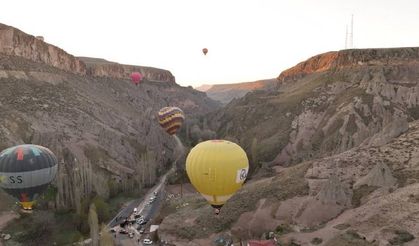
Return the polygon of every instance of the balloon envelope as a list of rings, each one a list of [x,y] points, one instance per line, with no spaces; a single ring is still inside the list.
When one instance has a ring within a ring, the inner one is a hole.
[[[144,76],[140,73],[138,72],[135,72],[131,73],[131,77],[130,75],[133,84],[138,85],[142,79],[143,77]]]
[[[213,207],[218,208],[222,207],[227,200],[241,188],[247,176],[249,167],[247,155],[243,149],[238,145],[232,142],[224,140],[208,140],[197,145],[191,150],[187,157],[186,164],[186,168],[187,174],[192,184],[196,189]]]
[[[163,127],[168,134],[172,135],[176,134],[176,133],[181,126],[185,118],[183,111],[180,108],[176,107],[165,107],[159,110],[158,114],[159,124]]]
[[[208,52],[208,49],[207,48],[203,48],[202,51],[205,56]]]
[[[55,177],[58,169],[57,159],[53,152],[47,148],[36,145],[26,144],[16,146],[3,150],[0,154],[0,187],[9,194],[17,198],[24,209],[31,209],[34,202],[41,193],[45,190]]]

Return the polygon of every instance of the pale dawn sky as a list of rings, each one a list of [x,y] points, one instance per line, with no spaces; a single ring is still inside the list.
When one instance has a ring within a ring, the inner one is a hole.
[[[44,36],[46,42],[53,44],[76,56],[86,56],[102,58],[120,63],[156,67],[170,70],[176,77],[177,82],[183,86],[192,85],[244,82],[277,77],[280,72],[314,55],[328,51],[345,49],[345,26],[350,24],[351,14],[354,14],[354,48],[393,47],[419,46],[419,0],[225,0],[74,0],[70,1],[44,0],[1,0],[0,22],[17,28],[29,34]],[[205,47],[209,49],[208,55],[204,56],[201,50]]]

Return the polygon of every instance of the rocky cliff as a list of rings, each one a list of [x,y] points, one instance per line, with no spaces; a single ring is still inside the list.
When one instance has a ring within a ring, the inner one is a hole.
[[[419,56],[419,48],[384,48],[382,49],[370,49],[366,50],[356,49],[329,52],[312,57],[305,61],[300,63],[293,67],[282,72],[278,77],[278,81],[283,81],[300,78],[308,74],[330,70],[336,70],[362,66],[377,66],[400,65],[408,63],[410,61],[416,61]]]
[[[127,65],[119,64],[114,62],[110,62],[103,59],[92,58],[84,57],[77,57],[86,64],[87,68],[87,74],[93,76],[104,77],[108,77],[122,79],[127,79],[132,72],[140,72],[144,76],[144,80],[147,81],[158,82],[175,83],[175,78],[170,71],[157,68],[140,66]]]
[[[36,37],[25,33],[13,27],[5,25],[0,23],[0,54],[16,56],[25,58],[35,62],[40,62],[60,69],[69,72],[84,75],[122,79],[129,79],[130,74],[134,71],[138,71],[142,73],[147,81],[160,82],[175,83],[175,77],[167,70],[150,67],[128,65],[124,65],[96,58],[80,57],[75,57],[56,46],[46,43],[42,37]]]
[[[310,59],[282,73],[279,77],[280,81],[277,90],[254,92],[232,102],[213,116],[212,125],[222,138],[229,138],[240,142],[252,156],[252,166],[257,167],[264,163],[285,165],[342,152],[362,144],[383,144],[390,139],[397,136],[407,129],[407,122],[419,118],[419,48],[351,50],[323,54]]]
[[[169,86],[158,84],[142,84],[138,87],[125,80],[81,76],[18,57],[0,55],[0,64],[4,67],[0,71],[1,94],[0,105],[1,110],[0,129],[1,148],[20,143],[34,143],[48,147],[56,153],[61,163],[57,180],[58,193],[56,207],[77,207],[77,200],[93,192],[106,198],[120,191],[127,191],[153,183],[159,174],[163,173],[173,159],[174,139],[162,130],[157,121],[156,116],[159,109],[172,104],[181,107],[185,112],[187,118],[192,118],[212,110],[217,104],[206,98],[204,93],[181,87],[177,85]]]
[[[30,143],[46,146],[56,153],[60,163],[58,176],[53,186],[57,189],[48,206],[56,208],[71,208],[80,212],[82,202],[95,194],[105,199],[122,192],[138,192],[145,187],[153,184],[158,176],[165,172],[174,159],[175,139],[167,134],[159,125],[156,117],[159,109],[165,106],[177,106],[183,109],[187,119],[191,121],[217,108],[218,104],[207,97],[205,93],[177,85],[169,71],[153,68],[137,67],[107,62],[110,67],[102,69],[90,62],[87,68],[84,62],[51,45],[11,27],[0,25],[0,112],[0,150],[15,144]],[[125,77],[131,69],[142,69],[148,81],[165,81],[169,83],[143,83],[136,87]],[[183,127],[189,128],[187,121]]]
[[[67,71],[73,72],[79,74],[86,74],[86,68],[85,64],[75,57],[69,54],[63,50],[53,45],[44,42],[43,40],[27,34],[13,27],[5,25],[0,23],[0,52],[1,54],[17,56],[25,58],[35,62],[40,62]]]

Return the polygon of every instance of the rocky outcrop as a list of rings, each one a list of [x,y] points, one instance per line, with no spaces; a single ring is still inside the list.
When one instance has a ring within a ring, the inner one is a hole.
[[[259,162],[274,165],[288,166],[303,161],[339,153],[361,145],[377,145],[384,144],[405,131],[408,122],[419,118],[419,63],[418,48],[400,48],[398,49],[383,49],[351,50],[322,54],[285,72],[277,90],[259,91],[252,92],[241,98],[233,101],[213,116],[211,125],[222,138],[236,139],[248,152],[256,153]],[[253,138],[257,138],[257,145],[252,148]],[[250,163],[256,167],[261,163]]]
[[[409,122],[409,130],[384,145],[374,147],[356,148],[328,157],[304,162],[287,168],[279,168],[273,177],[249,180],[236,195],[227,202],[221,211],[220,217],[214,219],[211,209],[199,195],[186,197],[172,203],[179,204],[187,200],[192,205],[163,218],[161,234],[173,242],[184,240],[196,242],[197,238],[206,238],[223,233],[231,233],[236,242],[250,238],[259,238],[272,232],[279,242],[293,242],[300,245],[311,245],[314,238],[322,239],[324,245],[391,245],[396,236],[401,234],[410,235],[408,245],[419,245],[418,205],[419,201],[419,129],[419,120]],[[360,240],[350,244],[338,239],[341,236],[349,239],[351,234]],[[308,183],[309,192],[301,192],[304,183]],[[200,199],[204,205],[192,199]],[[229,227],[231,221],[235,222]],[[304,177],[302,180],[300,171]],[[384,189],[372,189],[382,187]]]
[[[5,25],[0,23],[0,54],[16,56],[24,58],[36,62],[40,62],[50,66],[58,68],[65,71],[82,75],[87,75],[101,77],[105,77],[128,80],[133,71],[141,72],[144,76],[145,80],[155,82],[175,83],[175,78],[170,71],[162,69],[150,67],[140,66],[124,65],[107,61],[102,59],[82,57],[75,57],[56,46],[46,43],[42,37],[38,36],[36,37],[25,33],[13,27]]]
[[[293,67],[284,71],[278,76],[278,80],[282,82],[290,79],[293,80],[300,78],[308,74],[330,70],[333,70],[363,66],[383,66],[405,64],[410,61],[418,62],[419,56],[419,48],[414,47],[410,48],[396,48],[374,49],[363,50],[357,49],[344,50],[329,52],[312,57],[305,61],[300,63]]]
[[[403,133],[407,131],[409,126],[407,120],[404,116],[400,118],[395,119],[385,126],[383,128],[380,132],[376,134],[369,139],[365,140],[365,142],[361,145],[364,146],[380,146],[385,144],[389,142],[393,139],[399,136]]]
[[[158,83],[145,83],[138,87],[125,80],[112,79],[107,77],[94,77],[77,75],[41,63],[37,63],[20,57],[0,55],[0,63],[8,68],[0,71],[1,93],[0,104],[1,111],[0,124],[0,149],[19,143],[34,143],[48,147],[55,153],[60,161],[58,176],[54,185],[58,190],[54,207],[59,208],[75,208],[78,212],[81,199],[92,194],[97,194],[106,199],[120,192],[137,190],[154,183],[158,176],[164,172],[173,160],[175,142],[159,125],[156,118],[159,108],[169,105],[176,105],[183,109],[188,119],[193,119],[214,109],[218,105],[203,93],[176,85],[162,86]]]
[[[118,64],[118,63],[106,61],[107,60],[93,58],[83,57],[77,57],[87,65],[87,74],[92,76],[105,77],[115,78],[122,79],[129,79],[132,72],[140,72],[144,77],[146,81],[158,82],[175,83],[175,78],[170,71],[151,67],[138,66]]]
[[[333,174],[322,186],[318,194],[314,197],[309,197],[300,205],[300,209],[297,213],[294,219],[297,222],[302,225],[312,227],[328,221],[336,217],[343,211],[351,206],[352,193],[345,184],[341,183],[337,175]]]
[[[326,204],[337,204],[339,205],[348,207],[351,203],[351,196],[347,193],[349,193],[348,188],[343,185],[336,174],[333,174],[323,186],[319,193],[316,196],[316,200],[319,200],[321,203]]]
[[[354,184],[354,188],[356,189],[364,185],[378,187],[391,187],[395,185],[397,181],[393,176],[391,171],[389,167],[384,163],[379,163],[371,169],[371,171],[365,176],[361,178]]]
[[[60,69],[79,74],[86,74],[86,65],[78,59],[59,48],[43,41],[43,40],[27,34],[17,29],[0,23],[0,53],[2,54],[22,57],[37,62],[41,62]]]

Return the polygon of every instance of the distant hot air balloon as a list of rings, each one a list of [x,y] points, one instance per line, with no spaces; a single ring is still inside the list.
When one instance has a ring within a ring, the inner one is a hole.
[[[143,79],[143,75],[141,73],[137,72],[132,72],[130,78],[131,76],[132,83],[138,86],[138,85],[141,81]]]
[[[208,49],[207,48],[203,48],[202,51],[205,56],[208,52]]]
[[[47,148],[36,145],[27,144],[15,146],[4,150],[0,153],[0,186],[4,191],[18,199],[21,205],[25,209],[32,209],[33,203],[41,193],[45,190],[55,177],[58,169],[57,159],[53,152]]]
[[[226,201],[238,191],[242,186],[247,176],[249,167],[247,155],[243,149],[238,145],[232,142],[224,140],[209,140],[198,144],[192,148],[186,159],[186,168],[187,174],[192,184],[201,195],[215,208],[217,214]]]
[[[165,107],[159,110],[158,114],[159,124],[163,127],[168,134],[172,135],[176,134],[177,131],[181,126],[185,118],[183,111],[180,108],[176,107]]]

